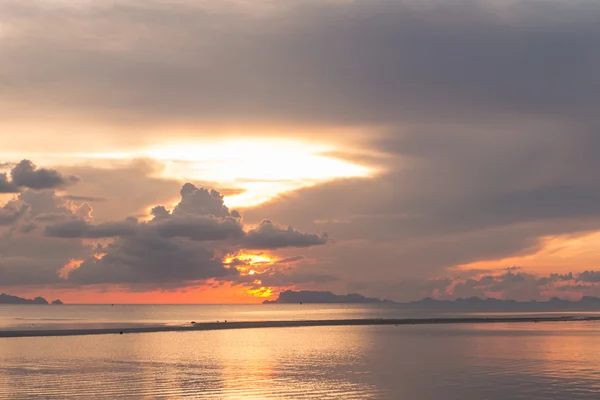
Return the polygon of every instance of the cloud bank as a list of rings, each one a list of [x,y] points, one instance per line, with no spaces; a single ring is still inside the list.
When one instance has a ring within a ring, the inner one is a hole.
[[[71,197],[58,195],[52,190],[43,191],[27,189],[0,209],[0,222],[5,228],[5,233],[0,239],[0,280],[2,286],[43,284],[67,287],[75,285],[118,285],[138,290],[150,290],[154,288],[176,288],[202,284],[210,279],[237,285],[254,286],[256,279],[245,281],[240,277],[244,274],[233,265],[226,265],[222,259],[229,253],[238,253],[244,249],[271,250],[282,248],[301,248],[326,244],[328,236],[302,233],[290,227],[284,230],[268,220],[255,229],[245,230],[240,213],[225,206],[222,195],[216,191],[197,187],[187,182],[180,191],[181,200],[171,211],[164,206],[155,206],[146,220],[142,221],[135,218],[99,223],[93,222],[93,209],[89,204],[74,202]],[[266,279],[276,275],[279,283],[291,285],[296,277],[287,275],[283,270],[269,269],[260,275]],[[282,267],[303,258],[293,257],[282,262]]]

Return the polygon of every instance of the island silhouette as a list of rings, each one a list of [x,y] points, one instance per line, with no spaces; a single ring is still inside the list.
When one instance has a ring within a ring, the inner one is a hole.
[[[429,297],[416,301],[402,303],[384,299],[366,297],[357,293],[343,294],[335,294],[329,291],[299,291],[287,290],[281,292],[276,300],[265,300],[262,304],[389,304],[414,309],[460,311],[516,312],[540,312],[563,311],[600,311],[600,298],[589,296],[583,296],[578,302],[554,297],[547,301],[520,301],[491,298],[483,299],[478,297],[462,298],[451,300],[436,299]]]
[[[28,299],[3,293],[0,296],[0,304],[29,304],[46,305],[50,304],[45,298],[41,297],[36,297],[33,299]],[[63,305],[62,301],[58,299],[51,302],[51,304],[56,305]]]

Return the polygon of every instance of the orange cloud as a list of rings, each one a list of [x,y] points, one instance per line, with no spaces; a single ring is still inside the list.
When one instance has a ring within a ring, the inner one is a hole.
[[[494,260],[485,260],[457,266],[452,270],[458,271],[481,270],[502,270],[512,266],[518,266],[527,271],[537,274],[560,273],[577,272],[597,268],[600,264],[600,254],[597,249],[600,245],[600,232],[593,232],[576,235],[570,235],[550,236],[543,238],[540,250],[530,254]]]

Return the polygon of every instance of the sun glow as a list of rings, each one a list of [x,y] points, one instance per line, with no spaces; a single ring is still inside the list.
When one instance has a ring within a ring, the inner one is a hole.
[[[269,287],[261,287],[257,289],[247,289],[246,288],[245,293],[255,297],[271,297],[273,294],[273,289]]]
[[[242,276],[253,276],[268,271],[271,267],[280,260],[277,258],[263,253],[259,254],[245,253],[227,255],[223,260],[224,264],[237,269]],[[261,279],[254,279],[250,285],[243,291],[246,295],[265,298],[273,295],[274,288],[272,287],[263,286],[263,283]]]
[[[83,160],[90,165],[113,168],[115,163],[144,158],[158,161],[163,166],[153,173],[164,178],[197,182],[223,192],[227,206],[237,208],[252,207],[267,201],[283,193],[337,179],[348,178],[367,178],[379,173],[376,168],[334,156],[341,153],[358,155],[365,154],[364,150],[346,145],[319,143],[313,141],[269,138],[231,139],[181,140],[164,144],[156,144],[123,152],[72,153],[36,154],[27,154],[34,157],[39,166],[47,165],[79,163]]]
[[[260,264],[272,264],[277,261],[277,259],[266,254],[259,254],[241,253],[232,255],[228,255],[224,260],[225,264],[231,264],[236,259],[245,263],[249,265]]]
[[[366,167],[326,155],[335,150],[334,146],[313,144],[296,141],[268,139],[230,140],[220,142],[198,143],[185,143],[153,147],[144,151],[142,155],[164,162],[166,166],[163,176],[218,182],[222,185],[241,190],[241,193],[225,197],[226,204],[231,207],[246,207],[256,205],[268,200],[281,193],[329,180],[348,177],[366,177],[372,175],[373,171]]]

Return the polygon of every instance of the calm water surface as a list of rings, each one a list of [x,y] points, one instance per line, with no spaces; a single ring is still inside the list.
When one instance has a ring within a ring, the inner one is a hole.
[[[600,399],[600,326],[598,322],[550,323],[345,327],[279,328],[220,331],[156,333],[121,335],[0,339],[0,399],[179,399],[184,398],[231,399]],[[36,315],[37,306],[0,308],[1,329],[9,329],[19,324],[126,323],[164,322],[169,323],[189,322],[189,313],[202,310],[208,321],[219,319],[210,313],[240,306],[220,306],[214,311],[204,306],[162,306],[153,314],[147,306],[140,308],[140,315],[129,309],[122,313],[99,307],[93,312],[79,306],[42,308],[46,315]],[[359,306],[305,307],[304,313],[317,316],[298,315],[297,306],[274,308],[269,312],[260,306],[243,306],[237,310],[238,320],[259,319],[263,320],[292,319],[289,314],[296,314],[299,319],[326,319],[338,314],[353,314],[357,318],[368,318],[377,313],[386,315],[392,311]],[[68,320],[63,313],[74,314]]]

